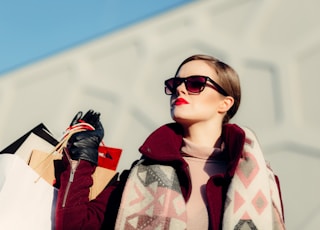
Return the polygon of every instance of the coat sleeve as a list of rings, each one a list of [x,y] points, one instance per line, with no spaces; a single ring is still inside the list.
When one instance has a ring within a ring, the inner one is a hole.
[[[89,201],[89,196],[90,188],[93,182],[92,175],[96,167],[89,162],[84,160],[81,160],[72,177],[71,168],[68,162],[66,165],[66,169],[60,174],[60,186],[57,199],[55,217],[55,229],[59,230],[66,229],[91,229],[89,230],[99,229],[103,226],[113,226],[117,215],[122,192],[121,182],[114,178],[104,190],[93,200]],[[68,160],[64,159],[62,160],[66,161]]]

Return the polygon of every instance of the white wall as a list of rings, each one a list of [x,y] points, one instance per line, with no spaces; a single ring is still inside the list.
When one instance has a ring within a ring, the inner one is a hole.
[[[123,148],[123,155],[119,166],[120,170],[129,166],[132,160],[138,157],[137,149],[149,133],[163,123],[170,121],[168,99],[163,92],[163,81],[174,74],[177,67],[184,58],[195,53],[207,53],[218,57],[233,66],[238,72],[242,81],[243,99],[240,110],[234,122],[251,127],[256,131],[265,153],[267,159],[281,180],[286,219],[288,229],[316,230],[320,225],[320,200],[317,196],[320,192],[319,178],[320,168],[319,116],[320,112],[318,96],[320,81],[319,74],[320,52],[319,1],[313,0],[300,1],[296,0],[201,0],[129,28],[96,40],[29,66],[19,69],[0,78],[0,149],[4,147],[37,124],[43,121],[58,139],[77,111],[85,111],[90,108],[102,112],[102,121],[106,130],[105,142],[109,145]]]

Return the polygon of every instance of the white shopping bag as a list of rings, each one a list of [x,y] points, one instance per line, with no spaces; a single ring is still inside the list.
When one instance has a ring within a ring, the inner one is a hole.
[[[24,161],[28,163],[33,150],[37,149],[45,152],[50,152],[55,146],[51,144],[47,141],[41,137],[33,133],[30,133],[28,137],[26,139],[17,150],[16,149],[15,155],[20,156]]]
[[[19,230],[23,229],[32,230],[47,230],[54,229],[55,199],[56,198],[57,190],[38,175],[35,171],[30,168],[22,158],[13,154],[0,154],[0,229],[11,230]]]

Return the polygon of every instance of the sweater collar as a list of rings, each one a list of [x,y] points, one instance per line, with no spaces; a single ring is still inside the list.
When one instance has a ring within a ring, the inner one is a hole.
[[[183,138],[183,145],[181,148],[181,153],[183,156],[196,158],[206,160],[210,160],[219,159],[219,155],[223,154],[222,153],[223,148],[220,147],[222,146],[217,147],[209,146],[204,146],[196,144],[185,138]],[[224,146],[224,144],[221,145]]]

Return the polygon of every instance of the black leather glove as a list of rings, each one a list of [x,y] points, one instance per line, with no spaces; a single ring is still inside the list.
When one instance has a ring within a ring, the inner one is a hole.
[[[72,160],[78,160],[80,159],[85,160],[97,165],[98,161],[98,149],[99,145],[103,138],[104,134],[104,130],[102,125],[100,121],[100,114],[96,113],[92,110],[89,110],[81,119],[82,113],[80,112],[77,114],[71,123],[71,125],[75,125],[75,124],[83,121],[92,125],[96,129],[94,130],[83,131],[73,134],[70,138],[67,145],[68,152]]]

